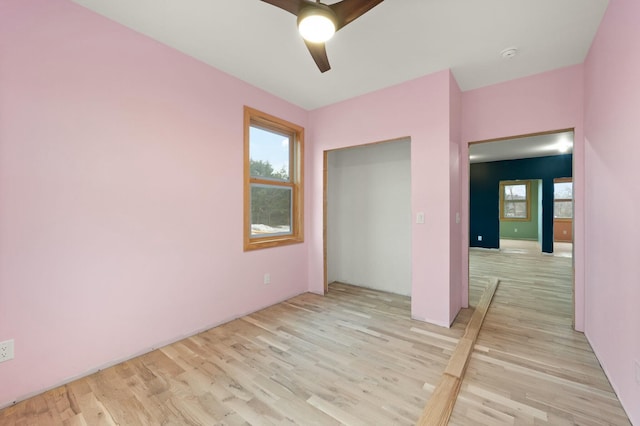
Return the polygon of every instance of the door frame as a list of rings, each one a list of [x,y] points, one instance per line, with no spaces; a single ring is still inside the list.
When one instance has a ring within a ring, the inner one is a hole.
[[[470,242],[471,233],[470,226],[471,222],[470,218],[471,210],[470,201],[471,197],[470,182],[471,184],[470,167],[471,164],[468,153],[468,148],[472,145],[486,143],[537,136],[549,135],[571,131],[573,135],[572,166],[572,177],[574,184],[574,192],[573,196],[574,210],[574,215],[572,227],[575,227],[575,216],[576,194],[575,188],[576,174],[576,157],[575,153],[576,141],[576,127],[560,129],[508,136],[474,141],[463,142],[467,148],[465,151],[467,155],[466,162],[466,168],[467,172],[466,181],[467,188],[466,199],[468,216],[466,223],[467,228],[466,233],[466,246],[463,240],[463,249],[466,254],[466,259],[462,262],[466,267],[466,283],[463,283],[466,300],[463,298],[463,307],[469,307],[469,301],[470,269],[469,271]],[[576,330],[576,262],[575,255],[576,251],[575,244],[575,228],[572,237],[573,242],[572,253],[572,262],[571,266],[572,274],[572,303],[571,307],[572,313],[572,328]]]
[[[349,149],[377,145],[387,143],[400,142],[408,140],[411,148],[412,138],[409,136],[395,138],[373,142],[348,146],[325,150],[323,152],[323,223],[323,280],[324,294],[328,294],[328,284],[327,245],[327,229],[328,225],[327,214],[328,184],[328,154],[331,152]]]

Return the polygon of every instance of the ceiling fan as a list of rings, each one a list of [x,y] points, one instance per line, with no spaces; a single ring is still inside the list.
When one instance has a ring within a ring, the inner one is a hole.
[[[326,51],[325,42],[332,37],[334,33],[382,2],[384,0],[343,0],[337,3],[326,5],[317,0],[315,2],[310,0],[261,0],[298,16],[298,28],[311,55],[322,73],[331,69]]]

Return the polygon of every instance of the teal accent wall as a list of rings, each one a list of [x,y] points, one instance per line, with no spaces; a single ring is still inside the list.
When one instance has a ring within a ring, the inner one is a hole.
[[[527,240],[538,240],[539,232],[539,187],[539,180],[531,180],[530,188],[531,192],[530,197],[530,221],[510,221],[500,220],[500,238]]]
[[[474,163],[470,165],[470,247],[499,248],[500,227],[499,214],[499,182],[507,180],[521,180],[536,179],[542,181],[542,214],[538,216],[542,222],[542,251],[546,253],[553,253],[553,194],[555,178],[572,176],[572,154],[514,160],[508,160],[484,163]]]
[[[543,213],[542,210],[543,206],[542,193],[543,195],[542,186],[542,180],[538,180],[538,219],[539,217],[538,224],[538,242],[542,247],[542,235],[543,237],[542,222]]]

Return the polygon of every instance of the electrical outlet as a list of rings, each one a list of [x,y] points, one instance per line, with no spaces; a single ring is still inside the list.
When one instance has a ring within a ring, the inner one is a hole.
[[[514,232],[517,233],[518,232],[518,228],[514,228]]]
[[[269,275],[269,273],[265,273],[264,276],[264,284],[268,284],[267,285],[271,283],[270,273]]]
[[[13,339],[2,342],[0,342],[0,362],[2,362],[10,360],[14,358],[14,343]]]
[[[477,238],[478,241],[482,241],[482,236],[480,235],[478,235]]]
[[[640,385],[640,362],[636,360],[635,363],[635,379],[637,384]]]
[[[418,212],[416,215],[416,223],[419,224],[424,224],[425,222],[425,216],[424,212]]]

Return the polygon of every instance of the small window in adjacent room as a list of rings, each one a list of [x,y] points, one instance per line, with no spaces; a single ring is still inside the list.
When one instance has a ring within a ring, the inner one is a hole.
[[[562,178],[554,180],[554,219],[573,219],[573,187],[572,178]]]
[[[303,242],[303,146],[304,128],[245,106],[244,113],[245,140],[244,153],[244,249],[249,250]]]
[[[500,220],[507,221],[526,221],[530,220],[530,181],[504,181],[500,183]]]

